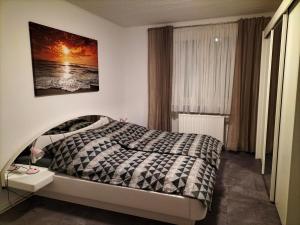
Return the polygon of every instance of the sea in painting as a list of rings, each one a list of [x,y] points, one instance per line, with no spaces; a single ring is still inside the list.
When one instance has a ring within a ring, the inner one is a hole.
[[[98,68],[93,67],[84,65],[77,64],[73,64],[66,62],[61,63],[48,61],[40,60],[36,61],[34,66],[35,74],[35,87],[37,94],[45,95],[54,93],[61,94],[69,92],[80,92],[91,91],[93,90],[98,91],[99,87]]]
[[[41,25],[30,22],[30,32],[32,52],[32,57],[35,95],[39,96],[74,93],[82,92],[99,91],[98,61],[97,50],[97,41],[92,39],[87,38]]]

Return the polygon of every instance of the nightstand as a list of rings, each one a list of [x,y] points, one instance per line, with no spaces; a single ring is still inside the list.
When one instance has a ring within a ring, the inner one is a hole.
[[[33,166],[30,167],[39,168],[39,172],[35,174],[26,174],[26,169],[30,166],[21,164],[16,164],[17,166],[21,166],[20,168],[14,171],[8,172],[10,171],[6,171],[5,176],[5,181],[8,187],[9,187],[26,191],[31,192],[35,192],[44,187],[53,181],[54,173],[54,172],[49,171],[48,168]]]

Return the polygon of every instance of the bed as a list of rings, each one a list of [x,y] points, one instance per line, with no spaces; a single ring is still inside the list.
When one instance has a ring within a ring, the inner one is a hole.
[[[135,124],[117,121],[106,117],[102,117],[95,123],[89,124],[78,130],[64,133],[58,132],[45,134],[38,139],[36,143],[37,147],[42,148],[45,153],[45,157],[52,159],[48,169],[55,171],[54,181],[37,193],[39,195],[105,209],[167,222],[177,224],[192,224],[204,218],[211,203],[216,176],[220,161],[220,154],[224,145],[218,140],[208,135],[202,135],[166,132],[155,130],[151,130]]]

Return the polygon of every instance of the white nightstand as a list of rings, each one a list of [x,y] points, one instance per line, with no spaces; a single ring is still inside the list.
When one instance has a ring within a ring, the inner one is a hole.
[[[26,191],[31,192],[35,192],[44,187],[53,181],[54,172],[49,171],[48,168],[33,166],[31,167],[38,168],[39,172],[35,174],[26,174],[26,169],[30,166],[21,164],[16,164],[17,166],[21,166],[20,168],[16,170],[11,172],[7,171],[5,174],[6,185],[7,183],[9,187]]]

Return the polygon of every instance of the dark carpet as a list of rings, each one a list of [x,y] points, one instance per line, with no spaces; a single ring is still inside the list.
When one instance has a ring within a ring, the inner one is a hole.
[[[260,169],[260,163],[254,159],[254,156],[246,153],[232,153],[224,152],[222,156],[222,163],[218,175],[211,212],[208,212],[206,219],[197,222],[197,225],[279,225],[281,224],[274,204],[269,202],[263,179],[259,173]],[[33,196],[17,206],[0,215],[0,224],[3,225],[66,225],[144,225],[163,225],[164,223],[132,216],[107,211],[83,206],[64,202],[35,196]]]

